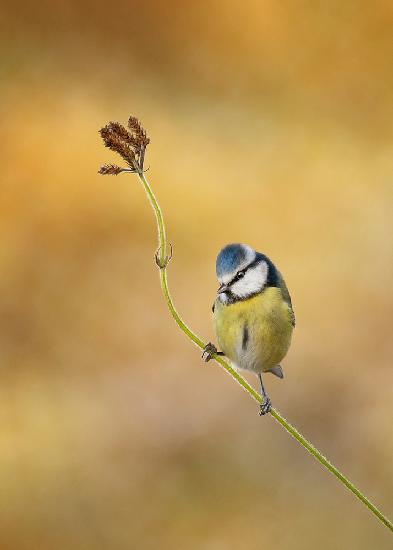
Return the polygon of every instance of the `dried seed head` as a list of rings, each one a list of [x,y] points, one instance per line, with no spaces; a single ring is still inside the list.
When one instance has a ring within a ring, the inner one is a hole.
[[[117,122],[110,122],[99,131],[106,147],[118,153],[125,161],[132,171],[143,171],[144,156],[146,147],[150,141],[143,128],[135,117],[130,117],[128,123],[129,131],[124,126]],[[119,174],[123,169],[114,165],[106,165],[101,168],[99,173],[104,174]]]
[[[116,152],[126,161],[129,166],[132,166],[133,162],[135,158],[135,153],[132,147],[127,143],[123,139],[118,133],[116,129],[113,128],[111,123],[106,126],[100,130],[100,133],[106,147],[107,147]]]
[[[114,133],[120,138],[128,144],[133,147],[139,146],[136,138],[129,132],[128,132],[126,128],[119,123],[115,122],[111,122],[107,125],[111,130]]]
[[[99,174],[104,175],[117,175],[123,171],[126,170],[114,164],[107,164],[102,166],[101,166],[98,172]]]
[[[147,137],[146,132],[136,117],[130,116],[128,122],[128,127],[130,128],[140,144],[141,145],[145,147],[150,143],[150,139]]]

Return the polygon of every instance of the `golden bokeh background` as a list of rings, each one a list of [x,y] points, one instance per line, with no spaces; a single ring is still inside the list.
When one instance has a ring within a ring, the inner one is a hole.
[[[0,550],[105,549],[215,550],[240,549],[389,549],[392,534],[270,418],[258,418],[256,405],[218,366],[202,364],[199,352],[174,325],[162,300],[155,263],[156,231],[150,208],[136,176],[100,177],[96,171],[101,164],[118,160],[100,141],[97,130],[109,120],[126,121],[130,113],[140,117],[152,139],[147,155],[148,175],[164,211],[175,256],[169,267],[170,284],[178,309],[193,329],[206,340],[213,340],[210,310],[216,288],[214,261],[220,246],[233,241],[246,242],[269,255],[282,271],[292,294],[297,322],[292,348],[284,363],[285,381],[271,377],[265,381],[274,405],[307,436],[388,515],[393,516],[392,362],[393,192],[393,10],[391,2],[299,2],[203,0],[199,2],[85,1],[54,2],[22,0],[1,5],[1,161],[0,350],[1,357]]]

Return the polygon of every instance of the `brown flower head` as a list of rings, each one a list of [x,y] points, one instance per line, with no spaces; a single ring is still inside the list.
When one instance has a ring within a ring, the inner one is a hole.
[[[114,164],[108,164],[101,166],[98,172],[99,174],[106,175],[117,175],[122,172],[124,171],[124,169]]]
[[[119,154],[127,164],[129,168],[123,169],[115,165],[104,165],[98,173],[105,174],[117,175],[122,171],[143,172],[143,167],[145,150],[150,141],[146,134],[146,132],[135,117],[130,117],[128,123],[129,131],[124,126],[117,122],[110,122],[99,131],[106,147]]]

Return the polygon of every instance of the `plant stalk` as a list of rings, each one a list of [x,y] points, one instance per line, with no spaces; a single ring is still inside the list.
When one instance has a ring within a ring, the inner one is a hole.
[[[203,350],[206,344],[189,328],[180,316],[175,307],[169,291],[167,277],[167,265],[170,258],[166,255],[167,248],[167,244],[164,220],[160,206],[143,172],[138,169],[138,175],[148,197],[155,214],[157,223],[159,247],[156,258],[158,264],[160,268],[160,276],[161,288],[169,310],[176,323],[180,328],[196,346]],[[346,487],[389,529],[393,532],[393,523],[346,477],[315,447],[284,418],[273,406],[270,411],[271,416],[321,464],[329,471]],[[220,356],[213,354],[213,359],[228,373],[232,376],[245,391],[257,402],[261,403],[262,399],[258,392],[233,368]]]

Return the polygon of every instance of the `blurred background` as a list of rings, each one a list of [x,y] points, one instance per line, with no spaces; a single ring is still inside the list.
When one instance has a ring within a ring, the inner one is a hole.
[[[391,548],[391,534],[271,418],[258,418],[258,407],[218,366],[202,364],[199,352],[173,324],[161,295],[155,263],[156,231],[151,210],[136,176],[101,177],[96,173],[102,163],[119,161],[99,140],[98,129],[110,120],[125,122],[131,113],[141,119],[152,140],[147,153],[148,175],[165,214],[174,256],[169,268],[170,284],[178,310],[202,339],[214,340],[210,308],[216,292],[215,256],[227,242],[245,242],[269,255],[283,272],[292,295],[297,321],[292,347],[284,362],[285,380],[265,380],[274,405],[391,517],[393,513],[392,365],[393,189],[393,10],[391,2],[297,2],[204,0],[200,2],[101,1],[3,2],[1,13],[1,110],[0,385],[0,548],[5,550],[64,549],[292,549]]]

